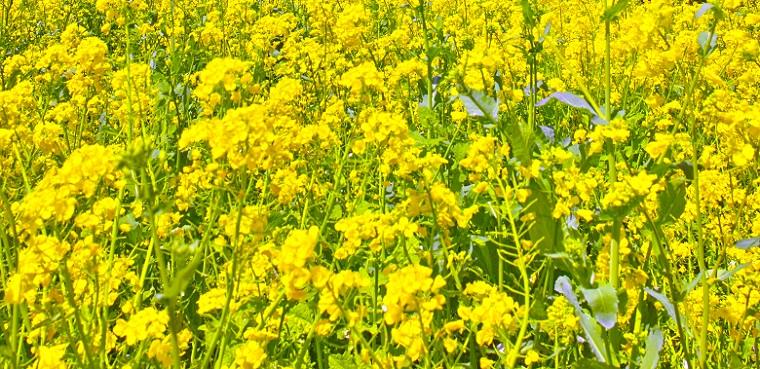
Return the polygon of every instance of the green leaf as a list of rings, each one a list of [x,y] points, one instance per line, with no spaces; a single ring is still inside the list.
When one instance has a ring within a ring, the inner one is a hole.
[[[684,210],[686,205],[686,190],[683,182],[676,183],[671,181],[667,183],[666,188],[658,195],[659,205],[659,213],[657,222],[661,224],[666,224],[671,223],[680,217]]]
[[[523,19],[525,24],[528,28],[532,28],[536,23],[536,17],[535,12],[532,7],[528,0],[521,0],[520,3],[522,9],[523,15]]]
[[[342,218],[343,217],[343,213],[341,205],[335,204],[332,209],[330,213],[329,219],[332,220],[338,220]]]
[[[421,126],[432,127],[438,126],[438,122],[437,115],[433,109],[429,107],[425,106],[420,106],[418,111],[418,115]],[[423,101],[424,104],[426,104],[430,101],[426,94]]]
[[[332,369],[353,369],[357,367],[355,362],[352,356],[343,354],[345,355],[330,355],[328,358],[328,367]]]
[[[691,161],[685,160],[673,166],[673,167],[681,170],[686,178],[689,180],[693,180],[694,178],[694,166]],[[697,169],[702,169],[700,165]]]
[[[601,362],[585,358],[587,359],[582,359],[572,364],[572,369],[617,369],[610,365]]]
[[[542,252],[553,253],[564,251],[562,229],[562,220],[555,219],[552,215],[555,204],[547,185],[545,188],[538,180],[534,179],[529,184],[530,193],[525,211],[534,215],[534,220],[529,229],[530,238],[534,241]],[[515,158],[524,166],[530,167],[535,145],[535,136],[531,131],[529,127],[523,126],[517,121],[505,122],[507,132],[509,132],[508,139]]]
[[[630,0],[621,0],[616,3],[607,9],[601,17],[602,21],[611,21],[615,20],[628,4]]]
[[[730,278],[735,274],[749,265],[748,263],[743,263],[745,264],[740,264],[734,268],[730,270],[724,269],[722,268],[718,269],[716,277],[720,281],[724,281]],[[684,294],[688,293],[694,289],[702,280],[704,273],[700,271],[695,278],[687,285]],[[707,275],[711,276],[715,275],[715,269],[707,269]]]
[[[663,345],[663,336],[662,332],[658,329],[654,329],[649,335],[646,342],[645,350],[645,354],[641,362],[640,369],[656,369],[659,358],[659,353]]]
[[[714,7],[714,5],[710,3],[703,3],[700,7],[696,12],[694,18],[698,19],[707,12]]]
[[[695,12],[694,19],[699,19],[708,12],[712,12],[716,20],[722,20],[724,17],[724,13],[720,6],[709,2],[706,2],[701,5],[699,9]]]
[[[608,330],[614,327],[616,323],[618,310],[618,298],[617,293],[613,287],[609,284],[606,284],[594,289],[581,289],[584,297],[591,307],[593,313],[595,318],[604,328]]]
[[[602,337],[600,328],[596,321],[592,320],[590,316],[583,311],[573,290],[568,276],[560,276],[555,283],[555,291],[563,294],[574,307],[582,328],[586,336],[589,345],[592,351],[600,362],[606,362],[607,352]],[[592,360],[591,363],[597,363]]]
[[[653,298],[661,303],[670,317],[676,322],[676,314],[675,307],[668,298],[667,296],[650,288],[646,287],[645,292]]]
[[[736,247],[745,250],[753,247],[760,246],[760,237],[753,237],[751,238],[750,238],[738,241],[735,244]]]
[[[299,303],[291,308],[287,313],[287,317],[288,323],[292,324],[296,326],[306,328],[310,326],[314,320],[314,313],[307,304],[303,303]]]
[[[9,360],[14,360],[15,356],[14,352],[11,350],[10,346],[4,345],[0,345],[0,357],[4,357]]]
[[[705,31],[698,34],[697,41],[700,47],[700,51],[699,51],[702,56],[706,56],[713,52],[717,48],[718,35],[714,32]]]
[[[493,121],[498,120],[499,105],[499,101],[480,91],[476,91],[466,95],[460,95],[459,98],[462,101],[469,116],[474,117],[486,117]]]
[[[461,143],[454,144],[451,151],[454,155],[455,161],[457,163],[466,157],[470,146],[469,142],[459,142]]]
[[[529,231],[531,239],[537,241],[537,245],[540,250],[553,253],[564,251],[561,221],[554,218],[552,214],[555,205],[555,201],[548,195],[544,187],[536,180],[532,180],[529,184],[529,188],[531,192],[528,199],[528,206],[524,209],[535,216],[534,222]]]
[[[427,138],[423,136],[417,131],[411,131],[410,134],[417,144],[424,147],[433,147],[439,145],[443,141],[443,137],[433,138]]]

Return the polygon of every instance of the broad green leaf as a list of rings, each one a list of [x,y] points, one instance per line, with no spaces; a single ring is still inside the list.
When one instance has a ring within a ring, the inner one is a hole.
[[[554,288],[556,292],[561,293],[577,310],[581,310],[579,302],[573,290],[571,282],[567,276],[559,276],[556,281]]]
[[[718,37],[716,33],[712,32],[705,31],[698,34],[697,41],[700,47],[700,53],[705,56],[709,54],[714,51],[717,45]]]
[[[716,20],[724,19],[724,14],[721,8],[712,3],[706,2],[705,1],[695,13],[694,18],[695,20],[700,18],[708,12],[712,12]]]
[[[671,223],[680,217],[684,210],[686,205],[686,190],[683,182],[680,183],[668,182],[664,190],[658,195],[659,207],[658,223],[663,224]]]
[[[419,122],[422,127],[434,127],[438,126],[440,122],[439,123],[438,117],[434,110],[431,108],[421,106],[418,110],[418,114]]]
[[[598,116],[598,113],[588,101],[584,98],[569,92],[555,92],[540,101],[535,104],[536,107],[540,107],[546,104],[553,99],[555,99],[560,102],[571,107],[572,107],[588,111],[590,113],[594,116]]]
[[[685,160],[673,166],[677,168],[681,169],[684,174],[685,177],[689,180],[693,180],[694,178],[694,166],[692,162],[688,160]],[[701,164],[698,168],[698,169],[702,169]]]
[[[606,284],[594,289],[581,289],[584,297],[591,307],[593,313],[595,318],[604,328],[608,330],[614,327],[616,323],[618,310],[618,298],[617,293],[613,287],[609,284]]]
[[[615,20],[628,4],[630,0],[621,0],[616,3],[607,9],[602,16],[602,21],[611,21]]]
[[[745,250],[753,247],[760,246],[760,236],[758,237],[754,237],[737,241],[735,245],[738,248],[743,249]]]
[[[663,294],[646,287],[645,292],[658,301],[662,304],[668,314],[675,323],[676,320],[676,315],[674,306],[668,298]]]
[[[333,354],[328,357],[328,367],[332,369],[353,369],[357,367],[355,362],[352,356],[348,355],[337,355]]]
[[[523,19],[527,27],[531,28],[535,25],[536,21],[535,11],[533,10],[532,6],[528,0],[521,0],[520,2],[523,14]]]
[[[696,12],[694,17],[695,19],[699,19],[701,17],[708,11],[714,7],[714,5],[710,3],[703,3],[700,7]]]
[[[719,268],[716,276],[719,281],[724,281],[728,279],[741,270],[749,265],[746,263],[740,265],[730,270]],[[703,277],[703,272],[699,272],[695,278],[686,286],[685,294],[691,291],[699,284]],[[711,276],[715,274],[715,269],[707,269],[708,276]]]
[[[547,193],[544,186],[535,179],[530,182],[529,187],[531,191],[528,200],[529,205],[524,209],[535,215],[535,220],[529,230],[531,239],[537,241],[537,247],[544,252],[564,252],[561,220],[553,218],[552,213],[555,206],[555,201]]]
[[[578,317],[588,343],[592,351],[600,362],[606,362],[607,352],[602,338],[601,329],[597,323],[587,314],[583,311],[573,290],[568,276],[560,276],[555,283],[555,291],[564,295],[575,308],[575,312]]]
[[[331,211],[329,218],[331,220],[338,220],[342,218],[343,217],[343,213],[342,208],[340,205],[336,204],[337,205],[334,205]]]
[[[655,329],[651,331],[647,339],[645,349],[645,354],[641,362],[640,369],[656,369],[659,358],[659,353],[663,345],[663,335],[661,331],[655,328]]]
[[[749,265],[748,263],[743,263],[730,270],[722,269],[718,269],[717,278],[718,280],[723,281],[724,281],[730,278],[735,274]]]
[[[469,116],[478,117],[487,117],[492,120],[498,119],[499,102],[482,92],[477,91],[467,95],[460,95],[459,97],[464,105]]]
[[[439,144],[443,141],[443,137],[431,138],[427,138],[423,136],[417,131],[411,131],[410,134],[417,144],[424,147],[433,147]]]
[[[527,203],[531,204],[524,209],[529,213],[534,215],[534,220],[529,229],[530,239],[538,242],[537,247],[544,252],[552,253],[564,251],[561,221],[552,217],[552,212],[555,206],[555,202],[541,183],[534,179],[529,183],[530,194]],[[509,133],[508,138],[514,156],[522,165],[529,167],[532,160],[535,137],[529,129],[516,121],[505,122],[506,129]]]
[[[287,319],[289,323],[295,325],[305,328],[310,326],[314,320],[314,313],[307,304],[303,303],[299,303],[292,307],[287,313]]]
[[[597,361],[590,359],[587,358],[576,361],[572,366],[572,369],[616,369],[616,368],[608,364]]]

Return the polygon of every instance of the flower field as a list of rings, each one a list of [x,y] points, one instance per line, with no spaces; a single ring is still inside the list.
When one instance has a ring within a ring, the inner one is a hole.
[[[760,366],[760,7],[757,0],[565,0],[0,0],[0,369],[277,368],[572,368],[576,369],[755,368]]]

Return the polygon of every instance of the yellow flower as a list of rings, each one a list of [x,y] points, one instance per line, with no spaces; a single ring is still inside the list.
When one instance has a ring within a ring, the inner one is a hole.
[[[516,314],[519,307],[512,298],[505,293],[499,291],[493,286],[483,281],[477,281],[468,284],[465,288],[464,294],[471,298],[472,305],[465,303],[461,304],[458,310],[458,314],[462,320],[471,322],[475,327],[479,327],[476,333],[476,342],[480,345],[490,345],[497,333],[501,331],[513,331],[516,327],[514,316]]]
[[[494,160],[496,157],[495,153],[496,141],[495,137],[485,136],[476,136],[474,135],[470,137],[471,143],[466,157],[459,162],[461,166],[471,172],[468,178],[472,181],[477,181],[481,179],[481,175],[493,168],[495,164]]]
[[[18,274],[14,274],[8,279],[6,287],[4,293],[4,301],[9,304],[19,304],[23,301],[24,297],[24,293],[27,289],[27,284],[24,280],[22,275]]]
[[[307,267],[307,262],[311,260],[314,256],[314,249],[319,238],[319,230],[315,225],[306,230],[294,230],[289,233],[284,243],[276,261],[277,268],[281,274],[282,281],[285,286],[285,292],[287,297],[292,300],[300,300],[305,297],[305,293],[304,289],[311,278],[311,274]]]
[[[151,69],[148,64],[130,64],[129,69],[125,68],[116,72],[111,80],[111,84],[114,92],[113,97],[113,113],[118,123],[125,127],[129,123],[133,124],[133,129],[138,128],[152,119],[155,108],[153,100],[157,93],[157,88],[151,83]]]
[[[732,160],[734,164],[740,167],[743,167],[754,161],[755,151],[752,145],[744,143],[746,144],[741,145],[740,149],[735,152],[732,156]]]
[[[350,69],[343,74],[339,81],[341,85],[350,89],[352,96],[357,97],[364,91],[369,91],[382,92],[385,88],[383,75],[376,68],[372,62],[367,61],[356,66]]]
[[[531,366],[534,364],[541,362],[541,359],[538,353],[534,350],[529,350],[526,355],[524,361],[526,366]]]
[[[203,70],[195,74],[193,77],[197,82],[197,86],[193,93],[201,102],[202,110],[201,114],[205,116],[209,116],[213,114],[218,105],[221,103],[222,95],[229,96],[238,90],[239,81],[249,69],[251,64],[247,62],[231,58],[215,58],[209,62]]]
[[[486,357],[481,357],[479,361],[479,365],[480,369],[491,369],[496,362]]]
[[[308,182],[308,177],[302,173],[300,176],[294,168],[290,167],[291,168],[279,169],[273,176],[271,185],[272,193],[276,195],[278,200],[282,204],[286,204],[294,200],[298,194],[303,192]]]
[[[386,287],[386,293],[383,299],[384,317],[386,324],[395,324],[404,320],[404,313],[409,312],[417,312],[421,310],[439,310],[445,301],[444,297],[437,293],[446,283],[442,276],[432,277],[432,269],[424,266],[409,265],[389,275]],[[426,304],[426,302],[434,302],[434,304]]]
[[[67,344],[61,344],[53,346],[40,346],[38,350],[37,359],[32,367],[36,369],[66,369],[69,367],[64,360]]]
[[[149,307],[138,312],[130,317],[128,321],[121,319],[117,320],[116,324],[113,329],[113,332],[116,336],[125,338],[128,345],[134,345],[149,338],[163,338],[169,319],[167,311],[157,311],[155,308]]]
[[[262,366],[263,363],[267,356],[267,354],[257,341],[249,341],[239,346],[235,351],[235,365],[241,369],[256,369]]]
[[[167,335],[162,338],[153,340],[149,346],[147,356],[156,360],[160,363],[162,367],[167,368],[171,367],[173,363],[172,351],[173,349],[172,336]],[[186,350],[192,337],[192,334],[187,328],[177,333],[177,343],[180,350],[180,355]]]
[[[547,319],[542,327],[550,336],[558,338],[561,343],[568,343],[575,339],[574,332],[580,327],[578,319],[575,313],[574,308],[565,297],[560,295],[556,297],[552,303],[547,309]]]
[[[457,350],[458,346],[459,348],[459,344],[456,340],[446,337],[443,342],[444,346],[444,347],[448,353],[452,353]]]
[[[359,289],[369,285],[369,281],[362,274],[349,270],[343,270],[331,276],[326,282],[319,296],[318,307],[319,312],[329,316],[329,321],[333,322],[340,318],[344,311],[341,304],[343,304],[342,299],[347,293],[353,289]],[[320,271],[321,267],[312,268],[312,277],[313,279],[315,269]]]
[[[465,328],[463,320],[454,320],[456,321],[447,322],[444,326],[444,330],[448,332],[448,333],[461,332]]]
[[[645,146],[645,150],[652,158],[657,159],[662,156],[674,141],[674,137],[671,134],[657,133],[656,132],[654,141],[650,142]]]
[[[405,354],[412,362],[416,362],[420,357],[426,353],[425,343],[423,339],[425,332],[422,331],[419,320],[410,319],[403,322],[397,327],[393,328],[391,334],[393,342],[405,348]]]
[[[601,201],[603,208],[620,207],[626,204],[635,197],[640,196],[645,196],[651,193],[657,193],[663,185],[658,184],[658,179],[657,175],[645,173],[647,171],[642,171],[634,176],[626,175],[622,176],[617,182],[613,183],[608,191],[604,196]]]
[[[226,300],[226,289],[222,288],[213,288],[200,296],[198,300],[198,314],[204,314],[223,308],[224,304]]]

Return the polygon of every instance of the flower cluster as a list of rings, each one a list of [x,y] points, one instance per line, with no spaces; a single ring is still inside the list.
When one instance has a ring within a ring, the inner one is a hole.
[[[183,0],[40,0],[0,2],[0,348],[5,367],[66,368],[443,368],[654,367],[758,367],[756,338],[760,332],[760,113],[760,6],[753,0],[676,1],[502,0],[455,1]]]

